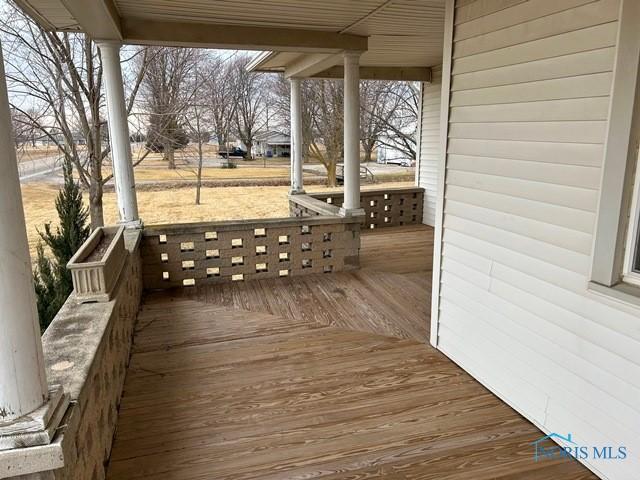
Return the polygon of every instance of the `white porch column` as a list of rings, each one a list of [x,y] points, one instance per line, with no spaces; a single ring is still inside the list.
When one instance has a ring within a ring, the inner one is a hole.
[[[2,55],[0,50],[0,437],[3,425],[31,412],[44,404],[48,397],[47,386],[31,265],[14,143],[12,139],[9,106]]]
[[[344,202],[340,211],[341,215],[354,215],[363,214],[360,203],[360,105],[359,82],[359,58],[362,52],[345,51],[344,56]]]
[[[120,60],[120,53],[121,43],[112,41],[99,41],[98,44],[101,55],[105,82],[108,117],[108,124],[115,184],[120,222],[131,227],[136,227],[140,225],[138,210],[132,159],[126,104]]]
[[[291,168],[292,172],[291,179],[291,194],[297,194],[304,193],[303,178],[302,137],[302,120],[301,87],[301,79],[295,78],[290,78],[290,85],[291,90],[290,99],[291,135],[292,146],[291,153]]]

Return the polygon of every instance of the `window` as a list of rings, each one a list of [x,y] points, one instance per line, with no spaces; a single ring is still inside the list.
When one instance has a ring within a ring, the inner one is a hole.
[[[637,80],[640,76],[640,35],[637,26],[640,16],[636,1],[623,0],[619,28],[619,32],[611,95],[602,171],[601,185],[594,235],[589,290],[636,305],[640,304],[640,183],[638,171],[638,146],[640,142],[640,84]]]
[[[625,250],[625,257],[623,267],[623,281],[640,286],[640,169],[636,163],[636,171],[633,192],[633,197],[631,205]]]

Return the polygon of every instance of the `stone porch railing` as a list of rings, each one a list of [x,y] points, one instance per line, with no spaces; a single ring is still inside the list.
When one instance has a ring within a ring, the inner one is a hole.
[[[125,234],[126,259],[111,300],[98,303],[84,303],[72,294],[57,315],[42,337],[43,348],[49,385],[61,385],[71,401],[60,427],[50,445],[13,450],[13,458],[5,459],[0,477],[24,480],[101,480],[105,478],[105,466],[110,454],[126,372],[129,360],[135,322],[142,294],[142,276],[139,246],[141,235],[140,231],[130,231]],[[4,451],[5,455],[12,456],[12,451]]]
[[[175,287],[188,287],[232,281],[243,281],[318,273],[329,273],[357,267],[360,242],[359,235],[360,227],[358,219],[335,216],[317,216],[313,218],[289,218],[149,226],[144,229],[141,251],[143,268],[143,283],[145,289],[161,289]]]
[[[401,188],[386,189],[361,191],[360,197],[361,205],[365,212],[360,225],[366,229],[371,229],[422,223],[423,213],[424,189],[419,187]],[[339,211],[339,207],[343,202],[344,196],[340,191],[331,193],[312,193],[301,195],[291,195],[289,198],[291,215],[301,217],[320,215],[334,215]]]

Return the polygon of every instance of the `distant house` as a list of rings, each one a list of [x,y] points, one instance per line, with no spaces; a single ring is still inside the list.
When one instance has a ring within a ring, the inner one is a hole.
[[[37,136],[31,137],[29,139],[33,146],[39,146],[43,147],[56,146],[59,144],[64,144],[65,138],[62,133],[52,133],[49,135],[41,134]],[[86,140],[84,136],[80,133],[73,133],[72,137],[74,144],[79,145],[86,145]]]
[[[391,142],[387,139],[383,138],[384,143],[378,144],[376,151],[376,162],[380,164],[394,164],[406,166],[410,166],[415,163],[406,153],[390,145]]]
[[[50,136],[42,134],[32,139],[33,146],[39,146],[44,147],[55,146],[58,144],[55,142],[63,143],[64,139],[63,135],[59,133],[55,133]]]
[[[291,138],[289,135],[275,131],[268,131],[259,134],[256,136],[254,148],[254,152],[256,156],[277,157],[289,157],[291,150]]]

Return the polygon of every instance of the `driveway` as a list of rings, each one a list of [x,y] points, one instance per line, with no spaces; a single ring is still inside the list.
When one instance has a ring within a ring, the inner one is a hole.
[[[53,155],[53,156],[32,160],[26,160],[18,163],[18,169],[21,182],[25,182],[39,180],[49,176],[52,176],[62,169],[62,163],[60,155]]]

